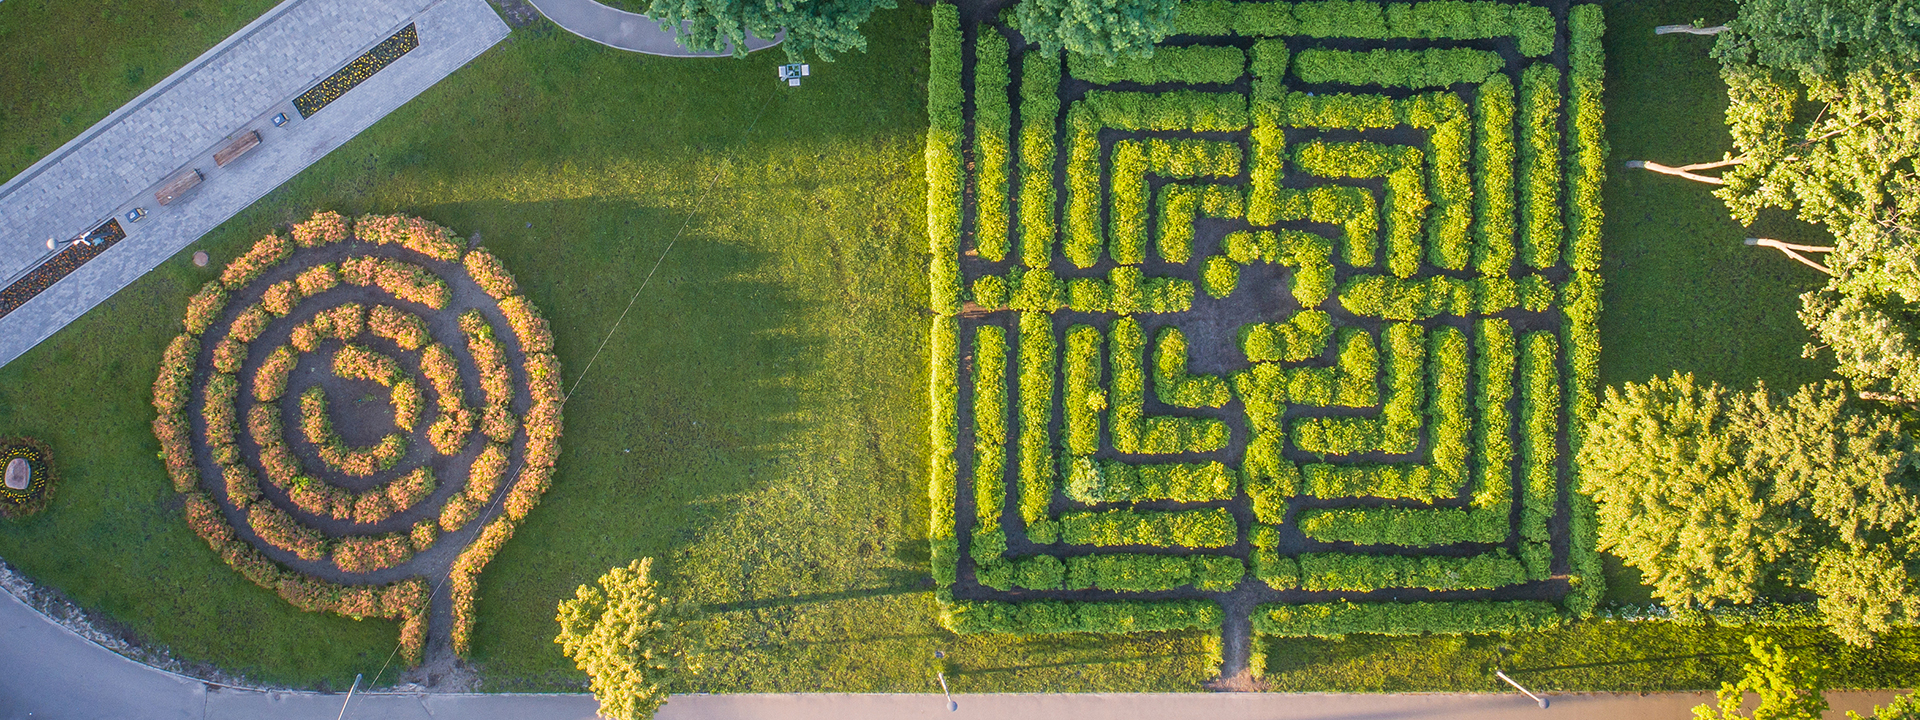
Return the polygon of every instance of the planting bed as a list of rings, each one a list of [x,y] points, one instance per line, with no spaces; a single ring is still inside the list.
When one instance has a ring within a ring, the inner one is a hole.
[[[957,632],[1029,634],[1223,628],[1227,671],[1262,670],[1247,636],[1464,633],[1537,629],[1591,613],[1603,592],[1590,503],[1571,486],[1575,420],[1592,411],[1598,351],[1601,21],[1599,9],[1447,1],[1414,4],[1193,2],[1183,5],[1178,29],[1150,58],[1104,63],[1043,53],[997,23],[962,28],[953,7],[937,7],[932,41],[927,169],[933,262],[931,532],[943,624]]]
[[[304,610],[399,619],[405,657],[418,663],[433,624],[458,653],[466,653],[472,626],[475,578],[537,501],[551,477],[560,431],[559,369],[546,324],[495,257],[418,218],[368,215],[355,221],[323,212],[286,235],[267,235],[187,301],[183,332],[168,345],[154,389],[155,431],[173,487],[185,496],[187,522],[230,566]],[[450,590],[447,605],[430,620],[430,589],[443,581]]]

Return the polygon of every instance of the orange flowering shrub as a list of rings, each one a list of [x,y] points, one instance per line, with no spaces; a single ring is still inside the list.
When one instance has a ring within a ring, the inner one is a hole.
[[[476,540],[465,549],[454,562],[448,578],[448,586],[451,590],[453,614],[454,618],[451,639],[455,652],[464,655],[468,650],[473,617],[473,607],[477,598],[477,575],[512,535],[514,528],[512,519],[501,517],[488,524]]]
[[[231,445],[234,441],[236,418],[234,399],[238,393],[238,382],[232,374],[217,373],[209,377],[204,389],[206,399],[202,413],[205,426],[203,436],[209,445]]]
[[[191,452],[190,428],[183,414],[170,413],[157,416],[152,425],[156,438],[160,441],[161,449],[158,455],[165,465],[170,480],[177,492],[185,492],[197,486],[198,475]]]
[[[464,241],[457,238],[446,228],[421,218],[406,216],[363,215],[355,221],[355,234],[362,240],[378,244],[394,244],[401,245],[434,259],[445,261],[457,261],[464,251]]]
[[[438,538],[439,529],[437,520],[429,518],[416,522],[409,534],[410,540],[416,552],[424,551],[433,545]]]
[[[526,353],[549,352],[553,351],[553,341],[547,322],[523,296],[512,296],[499,301],[499,307],[518,338],[522,351]]]
[[[220,373],[237,373],[247,356],[247,344],[228,337],[222,339],[216,344],[212,357],[214,368]]]
[[[365,573],[397,566],[412,558],[413,550],[407,534],[394,533],[380,536],[358,536],[343,538],[334,544],[332,559],[335,565],[343,571],[351,573]]]
[[[302,247],[311,248],[343,241],[352,233],[347,218],[336,212],[325,211],[314,214],[308,221],[293,226],[290,233],[294,241]]]
[[[227,336],[242,342],[253,342],[273,319],[271,315],[263,308],[256,304],[241,311],[232,324]]]
[[[510,442],[517,428],[510,405],[513,398],[512,374],[508,368],[505,351],[495,339],[492,328],[477,311],[469,310],[460,317],[459,324],[468,340],[469,350],[480,376],[485,403],[482,408],[481,421],[482,432],[495,442]]]
[[[420,392],[415,382],[409,379],[404,379],[392,384],[390,399],[394,412],[393,422],[398,428],[410,433],[416,426],[423,408]]]
[[[399,510],[403,511],[428,498],[438,486],[430,466],[421,466],[410,473],[389,483],[383,490],[384,494]]]
[[[295,477],[287,489],[289,499],[301,510],[310,514],[345,520],[351,520],[356,498],[353,493],[333,485],[302,475]]]
[[[260,461],[269,482],[283,489],[288,489],[297,483],[304,471],[297,458],[288,447],[276,440],[273,444],[261,443],[262,447]]]
[[[438,519],[439,526],[443,531],[450,532],[457,530],[478,516],[484,505],[474,501],[464,494],[455,494],[448,499],[442,507]]]
[[[502,300],[518,293],[517,284],[513,276],[496,257],[484,248],[473,248],[464,256],[463,263],[469,276],[483,291],[496,300]]]
[[[222,473],[229,502],[239,505],[245,505],[260,499],[261,494],[258,481],[244,464],[222,465]]]
[[[295,281],[303,297],[312,297],[335,287],[341,282],[335,264],[327,263],[311,267],[303,271],[296,277]]]
[[[198,349],[197,338],[186,333],[173,338],[163,353],[158,375],[153,386],[154,394],[153,405],[160,413],[172,413],[184,410],[188,400],[190,379],[194,369]]]
[[[342,281],[359,286],[377,286],[397,299],[418,303],[436,310],[444,309],[450,298],[450,290],[440,278],[419,265],[402,261],[362,256],[343,261],[339,267]]]
[[[320,533],[300,523],[290,515],[268,502],[257,502],[245,506],[248,524],[262,540],[272,546],[289,552],[304,560],[318,560],[326,555],[326,541]]]
[[[282,345],[271,351],[256,372],[253,381],[253,397],[257,403],[270,403],[276,401],[284,394],[289,374],[297,363],[298,356],[290,346]]]
[[[187,332],[196,335],[204,333],[225,307],[229,297],[226,288],[219,281],[209,281],[189,299],[183,322]]]
[[[428,431],[429,441],[441,455],[457,455],[465,446],[468,433],[472,430],[473,416],[465,406],[458,362],[446,347],[436,342],[424,347],[421,355],[420,368],[435,391],[440,414],[430,425]]]
[[[246,253],[230,262],[223,270],[221,281],[229,290],[238,290],[256,279],[262,274],[291,255],[295,245],[287,238],[276,234],[270,234],[260,240]]]
[[[295,280],[287,280],[270,286],[263,296],[260,305],[276,317],[284,317],[291,313],[295,307],[304,298]]]
[[[387,387],[401,379],[402,375],[399,364],[389,356],[354,344],[346,344],[334,356],[333,368],[335,375],[343,378],[371,380]]]
[[[508,463],[508,450],[506,446],[496,443],[488,443],[484,449],[477,455],[471,466],[465,493],[470,500],[483,505],[490,501],[496,489],[504,478]]]
[[[548,488],[553,470],[549,467],[523,465],[517,480],[503,502],[504,511],[508,517],[515,521],[523,519],[537,503],[539,498]]]
[[[392,340],[403,349],[417,350],[432,339],[425,323],[420,317],[412,313],[385,305],[374,305],[368,314],[367,325],[374,335]]]

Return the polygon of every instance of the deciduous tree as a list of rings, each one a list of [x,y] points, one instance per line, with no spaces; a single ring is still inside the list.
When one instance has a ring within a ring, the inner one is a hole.
[[[1777,579],[1815,593],[1831,629],[1846,641],[1864,646],[1895,624],[1920,620],[1920,591],[1907,567],[1907,546],[1920,511],[1920,497],[1914,486],[1915,447],[1893,416],[1858,403],[1835,381],[1811,384],[1784,398],[1760,386],[1749,392],[1734,392],[1678,374],[1608,390],[1580,452],[1581,484],[1598,502],[1600,548],[1617,554],[1643,572],[1659,598],[1681,606],[1754,602],[1763,583]]]
[[[772,38],[784,30],[786,34],[782,46],[790,60],[799,61],[810,53],[829,62],[834,54],[866,48],[866,41],[859,28],[874,11],[896,7],[896,0],[785,0],[781,2],[760,2],[752,0],[652,0],[647,14],[660,22],[663,28],[673,30],[682,44],[692,50],[712,52],[731,52],[736,57],[746,57],[746,33],[762,38]]]
[[[1171,33],[1178,2],[1174,0],[1023,0],[1015,9],[1017,27],[1025,38],[1049,52],[1067,51],[1102,58],[1111,62],[1122,56],[1147,56],[1152,54],[1153,45]]]
[[[554,642],[563,645],[563,651],[590,678],[592,691],[601,704],[600,716],[611,720],[635,720],[651,717],[679,682],[680,674],[690,668],[683,627],[692,612],[689,603],[663,598],[651,576],[652,558],[635,560],[628,566],[614,568],[593,584],[578,587],[574,598],[559,602],[557,620],[561,629]]]

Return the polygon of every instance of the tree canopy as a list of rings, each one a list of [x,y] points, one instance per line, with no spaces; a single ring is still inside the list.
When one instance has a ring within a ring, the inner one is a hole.
[[[1683,606],[1754,602],[1765,584],[1779,582],[1813,592],[1833,631],[1845,640],[1864,645],[1896,623],[1920,620],[1920,592],[1906,566],[1914,522],[1920,515],[1920,497],[1912,483],[1916,451],[1894,417],[1855,401],[1840,382],[1815,383],[1782,398],[1761,385],[1749,392],[1731,392],[1715,384],[1698,385],[1689,374],[1608,389],[1580,452],[1581,483],[1598,503],[1600,549],[1612,551],[1643,572],[1657,597]]]
[[[1716,57],[1730,64],[1753,64],[1820,75],[1828,75],[1875,66],[1898,70],[1920,69],[1920,0],[1742,0],[1738,13],[1718,39],[1714,51]]]
[[[1016,6],[1015,17],[1017,28],[1025,38],[1050,52],[1067,51],[1113,61],[1122,56],[1145,56],[1151,54],[1154,45],[1172,32],[1178,0],[1023,0]]]
[[[824,61],[832,61],[834,53],[865,49],[867,43],[859,28],[874,11],[896,7],[896,0],[785,0],[781,2],[761,2],[753,0],[652,0],[647,14],[675,32],[680,42],[689,49],[711,52],[731,52],[736,57],[745,57],[746,32],[762,38],[773,38],[784,29],[786,33],[782,46],[790,60],[799,61],[811,53]]]
[[[591,680],[591,689],[601,705],[600,716],[612,720],[637,720],[650,717],[667,699],[681,672],[688,668],[688,657],[680,628],[691,612],[687,603],[663,599],[651,576],[652,558],[634,560],[629,566],[613,568],[595,584],[577,587],[574,598],[559,602],[557,618],[560,629],[555,641]]]
[[[1824,695],[1827,685],[1828,668],[1804,656],[1791,653],[1773,641],[1749,635],[1746,640],[1754,661],[1747,664],[1738,683],[1723,683],[1717,695],[1717,706],[1703,704],[1692,709],[1696,720],[1821,720],[1829,707]],[[1751,714],[1742,713],[1742,706],[1749,691],[1758,695],[1758,705]]]

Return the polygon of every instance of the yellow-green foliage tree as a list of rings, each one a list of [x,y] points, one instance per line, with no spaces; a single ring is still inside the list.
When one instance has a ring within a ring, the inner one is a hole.
[[[1703,704],[1693,709],[1695,720],[1822,720],[1829,706],[1824,697],[1828,668],[1819,662],[1793,654],[1773,641],[1751,636],[1746,639],[1755,661],[1745,665],[1743,677],[1739,683],[1723,683],[1717,698],[1717,707]],[[1875,707],[1871,720],[1912,720],[1920,717],[1920,700],[1910,693],[1894,697],[1889,704]],[[1748,692],[1758,695],[1759,703],[1750,714],[1741,711]],[[1855,711],[1847,711],[1848,720],[1869,720]]]
[[[653,716],[686,671],[692,670],[682,629],[692,610],[688,603],[663,598],[651,574],[652,558],[643,558],[613,569],[599,579],[597,587],[591,584],[578,587],[574,598],[559,602],[557,620],[561,630],[554,641],[563,646],[563,652],[590,676],[592,690],[600,704],[600,716],[612,720],[637,720]]]

